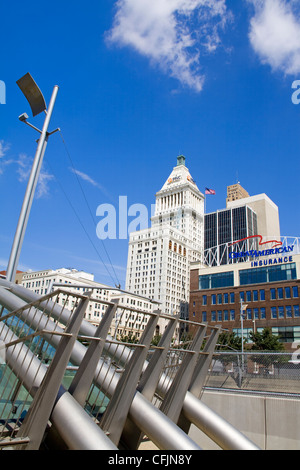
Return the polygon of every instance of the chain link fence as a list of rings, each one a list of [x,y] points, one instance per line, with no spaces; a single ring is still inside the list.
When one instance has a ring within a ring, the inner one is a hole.
[[[206,382],[206,388],[252,391],[270,393],[299,395],[300,399],[300,358],[299,352],[290,353],[268,352],[247,352],[243,353],[237,352],[221,352],[215,354],[211,366]]]

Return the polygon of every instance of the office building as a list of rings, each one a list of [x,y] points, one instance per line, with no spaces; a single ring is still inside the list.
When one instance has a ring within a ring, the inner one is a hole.
[[[228,254],[228,248],[233,242],[247,238],[257,234],[257,216],[254,210],[247,205],[241,205],[243,206],[220,210],[205,215],[205,263],[214,266],[228,263],[229,259]],[[247,241],[247,249],[249,244]]]
[[[212,267],[205,267],[198,263],[193,263],[191,267],[190,320],[201,322],[206,322],[210,325],[220,325],[224,328],[241,335],[241,314],[243,310],[243,334],[248,339],[250,330],[261,331],[266,327],[271,328],[273,334],[279,336],[280,340],[290,347],[293,342],[300,340],[300,248],[299,239],[295,239],[293,245],[285,244],[272,248],[272,244],[266,245],[264,249],[255,253],[244,262]]]
[[[216,266],[232,262],[229,257],[232,244],[236,244],[236,248],[242,251],[247,251],[258,248],[261,241],[274,240],[280,240],[280,227],[278,206],[265,194],[260,194],[243,198],[237,197],[233,197],[230,201],[227,197],[227,205],[226,209],[216,211],[205,215],[204,260],[205,264],[212,266]]]
[[[250,196],[249,195],[248,192],[239,184],[241,183],[237,183],[233,185],[227,187],[227,195],[226,204],[228,204],[228,202],[237,200],[245,198]]]
[[[160,302],[160,308],[164,314],[180,314],[184,318],[188,313],[190,262],[202,259],[204,244],[204,196],[199,190],[188,169],[185,164],[185,157],[181,155],[177,159],[177,165],[172,171],[162,188],[156,195],[155,213],[151,220],[151,227],[147,229],[136,232],[130,234],[126,280],[126,291],[145,296]]]
[[[263,193],[258,195],[246,197],[242,199],[229,201],[226,208],[231,209],[246,205],[252,209],[256,213],[257,219],[257,233],[267,239],[280,238],[280,232],[279,211],[277,206],[267,195]]]
[[[115,318],[112,322],[109,334],[117,338],[121,338],[130,334],[139,339],[143,332],[147,323],[148,319],[144,314],[146,312],[151,312],[157,308],[157,304],[139,296],[96,282],[93,274],[73,269],[62,268],[55,270],[48,269],[35,272],[30,271],[22,274],[21,285],[26,288],[29,289],[42,296],[46,295],[58,289],[63,289],[67,294],[61,293],[56,300],[58,304],[72,310],[76,304],[78,298],[67,293],[81,294],[82,295],[92,289],[92,295],[85,314],[85,319],[97,326],[100,322],[107,308],[107,302],[118,300],[120,306],[117,310]]]

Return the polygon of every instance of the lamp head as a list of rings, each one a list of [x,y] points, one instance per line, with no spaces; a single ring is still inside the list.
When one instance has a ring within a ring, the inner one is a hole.
[[[25,113],[23,113],[23,114],[19,116],[19,120],[22,122],[26,122],[27,118],[28,120],[28,115]]]

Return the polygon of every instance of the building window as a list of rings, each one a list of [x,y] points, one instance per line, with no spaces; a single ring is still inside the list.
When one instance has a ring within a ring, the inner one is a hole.
[[[228,304],[228,293],[224,293],[224,297],[223,302],[224,304]]]
[[[253,330],[254,329],[248,328],[243,328],[243,336],[246,341],[246,342],[250,342],[250,338],[249,335]],[[237,336],[242,337],[242,329],[240,328],[235,328],[234,327],[233,332],[237,334]]]
[[[259,318],[259,310],[258,308],[254,308],[253,311],[254,316],[254,320],[258,320]]]
[[[265,300],[265,291],[266,290],[262,289],[260,291],[260,300],[263,301]]]
[[[300,312],[299,305],[295,305],[293,306],[294,314],[294,318],[299,318],[300,316]]]
[[[291,297],[291,291],[290,287],[285,287],[285,297],[286,299],[290,299]]]
[[[246,310],[247,320],[251,320],[252,318],[252,309],[249,308]]]
[[[222,294],[218,294],[217,297],[219,306],[221,303],[222,305]]]
[[[284,308],[283,306],[279,306],[278,309],[278,317],[279,319],[283,319],[284,317]]]
[[[293,327],[278,327],[272,328],[272,332],[273,334],[278,336],[279,340],[282,342],[287,342],[292,343],[300,340],[300,328],[299,326],[295,326]]]
[[[277,319],[277,307],[271,307],[271,318],[273,319]]]
[[[255,290],[253,292],[253,301],[258,301],[258,292],[259,291]]]
[[[293,298],[297,298],[299,297],[298,288],[297,286],[293,286],[292,289],[293,294]]]
[[[212,322],[216,322],[216,311],[212,311],[211,314],[211,320]]]
[[[230,293],[230,303],[234,303],[235,301],[235,293],[231,292],[233,293]]]
[[[216,294],[212,294],[211,297],[211,303],[212,305],[216,305]]]
[[[204,275],[200,275],[199,278],[199,290],[216,288],[227,287],[233,287],[234,285],[234,276],[233,272],[227,272],[223,273],[220,273]]]
[[[218,310],[218,322],[222,322],[222,311]]]
[[[231,309],[230,312],[230,320],[233,321],[235,320],[235,310]]]
[[[262,319],[266,319],[266,311],[265,307],[261,307],[260,310],[260,318]]]
[[[208,312],[204,311],[202,313],[202,322],[206,322],[207,320],[207,313]]]
[[[279,287],[281,288],[278,288],[277,292],[278,298],[279,299],[283,299],[283,288]]]
[[[228,321],[229,319],[228,310],[224,310],[224,321]]]
[[[251,302],[251,291],[247,291],[246,294],[246,302]]]
[[[202,300],[202,305],[205,306],[207,305],[207,295],[203,295]]]
[[[271,288],[270,291],[270,299],[272,300],[276,300],[276,290],[275,288]]]
[[[293,280],[297,278],[296,269],[296,263],[290,263],[288,264],[282,264],[274,266],[268,266],[260,268],[256,268],[241,270],[239,274],[240,278],[240,285],[245,285],[263,283]]]
[[[286,311],[286,318],[292,318],[292,308],[291,306],[287,306],[285,307]]]

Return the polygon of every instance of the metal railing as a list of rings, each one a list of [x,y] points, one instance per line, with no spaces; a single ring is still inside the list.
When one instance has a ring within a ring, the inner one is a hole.
[[[235,352],[221,352],[215,354],[206,381],[205,386],[211,388],[227,390],[240,390],[252,392],[292,395],[300,398],[300,363],[297,353],[279,352],[247,352],[243,353]]]
[[[133,314],[130,330],[126,329],[126,338],[108,336],[111,326],[120,312],[120,306],[117,300],[111,302],[101,301],[107,308],[99,325],[95,326],[84,320],[86,309],[92,298],[91,292],[76,296],[77,301],[72,312],[57,302],[60,291],[41,297],[19,286],[0,281],[0,303],[7,311],[3,310],[0,319],[0,340],[5,342],[7,368],[2,385],[7,400],[6,409],[10,411],[21,396],[17,390],[17,385],[8,389],[6,378],[10,371],[18,378],[18,384],[28,392],[31,402],[23,401],[27,405],[26,415],[3,415],[5,420],[14,419],[16,427],[11,431],[5,422],[0,443],[7,446],[7,437],[17,448],[36,449],[41,446],[41,439],[49,437],[54,428],[56,439],[70,449],[116,449],[120,446],[135,450],[144,434],[160,449],[173,450],[200,450],[199,446],[187,435],[192,423],[209,433],[222,448],[243,449],[258,449],[255,445],[239,432],[220,419],[212,410],[208,410],[198,399],[201,393],[219,334],[219,328],[213,328],[210,336],[205,338],[207,325],[181,321],[177,317],[164,315],[159,312],[143,312],[125,307],[122,315]],[[157,346],[151,345],[158,321],[162,316],[167,326]],[[141,336],[136,338],[136,322],[144,322],[145,327]],[[185,331],[188,324],[188,329],[185,341],[178,342],[177,331]]]

